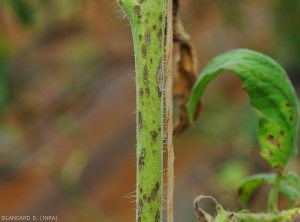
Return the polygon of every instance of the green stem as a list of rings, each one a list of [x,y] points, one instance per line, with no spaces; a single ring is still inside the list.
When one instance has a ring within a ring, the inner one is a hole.
[[[275,180],[274,184],[271,189],[269,194],[268,203],[268,211],[272,213],[279,213],[277,204],[278,200],[278,196],[279,188],[282,177],[282,173],[279,171],[277,171]]]
[[[154,222],[162,221],[162,191],[163,183],[162,179],[163,171],[163,87],[164,65],[164,41],[165,19],[165,11],[166,5],[165,0],[118,0],[120,5],[128,16],[131,22],[133,36],[135,55],[136,77],[136,89],[137,139],[137,173],[136,206],[136,221],[140,222],[149,221]]]
[[[241,213],[236,213],[235,216],[236,221],[239,222],[283,222],[284,220],[282,215],[274,214],[265,214],[261,213],[259,214]]]

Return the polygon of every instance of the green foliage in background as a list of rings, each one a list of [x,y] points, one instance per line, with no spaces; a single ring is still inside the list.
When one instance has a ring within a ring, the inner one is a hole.
[[[276,173],[254,175],[242,181],[239,186],[239,194],[241,202],[245,206],[256,189],[264,182],[266,182],[272,185],[269,195],[268,204],[268,214],[237,213],[227,212],[215,201],[218,214],[214,220],[222,222],[243,221],[295,221],[298,217],[299,209],[297,208],[279,214],[277,207],[278,192],[281,192],[290,201],[290,209],[300,204],[300,180],[298,175],[292,172],[285,174],[284,169],[288,161],[296,155],[299,131],[298,122],[299,115],[298,104],[296,94],[286,73],[282,67],[274,60],[260,53],[245,49],[236,49],[220,55],[211,60],[202,72],[193,87],[188,104],[188,111],[189,121],[192,123],[197,104],[208,84],[214,78],[223,71],[230,71],[236,73],[241,79],[243,83],[243,88],[248,94],[250,98],[250,103],[259,117],[259,123],[257,131],[258,138],[262,149],[261,156],[268,161],[271,166],[276,169]],[[199,215],[204,212],[199,208]],[[200,197],[199,201],[206,198]]]
[[[9,69],[11,61],[13,54],[13,50],[11,42],[8,39],[7,34],[0,31],[0,114],[2,114],[9,102],[10,97],[9,86]],[[6,4],[10,7],[17,17],[22,24],[31,24],[33,21],[33,19],[31,11],[29,5],[27,5],[26,1],[20,0],[6,0],[0,2],[0,7],[2,4]]]
[[[225,70],[235,72],[243,81],[243,87],[247,92],[251,99],[251,104],[260,118],[259,126],[257,131],[262,150],[261,154],[269,163],[272,167],[276,167],[283,170],[288,160],[295,156],[297,149],[298,125],[298,105],[296,96],[293,88],[285,72],[278,63],[262,54],[246,49],[239,49],[230,51],[219,56],[212,60],[204,69],[194,86],[191,95],[188,106],[189,118],[192,123],[194,112],[197,103],[207,85],[212,79]]]

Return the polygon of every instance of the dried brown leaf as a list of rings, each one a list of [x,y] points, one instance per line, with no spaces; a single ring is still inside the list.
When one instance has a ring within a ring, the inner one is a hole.
[[[196,55],[193,44],[189,43],[179,44],[180,49],[179,50],[180,58],[177,64],[177,72],[174,77],[173,90],[173,97],[178,101],[179,107],[179,117],[174,129],[173,133],[174,137],[178,135],[189,126],[189,123],[187,113],[187,103],[193,86],[196,80],[197,60]],[[200,112],[201,105],[199,101],[195,115],[195,119],[197,118]]]

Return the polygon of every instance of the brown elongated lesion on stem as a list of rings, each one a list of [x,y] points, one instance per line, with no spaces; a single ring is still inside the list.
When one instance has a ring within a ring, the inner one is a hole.
[[[177,71],[174,77],[173,90],[173,97],[177,100],[179,107],[179,116],[173,132],[174,136],[178,135],[183,131],[190,125],[188,120],[187,109],[187,105],[192,88],[196,80],[197,74],[197,58],[195,50],[193,45],[190,41],[190,37],[189,36],[184,29],[179,14],[179,0],[173,0],[173,41],[178,45],[179,51],[179,59],[177,63]],[[199,100],[195,114],[195,119],[197,118],[200,112],[201,104]]]

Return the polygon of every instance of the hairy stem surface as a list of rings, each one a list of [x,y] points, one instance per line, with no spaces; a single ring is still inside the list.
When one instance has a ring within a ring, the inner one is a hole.
[[[162,182],[163,166],[163,92],[164,83],[163,79],[164,75],[164,50],[165,16],[165,0],[118,0],[120,5],[128,16],[131,22],[133,36],[135,56],[136,82],[136,103],[137,125],[137,168],[136,211],[136,221],[140,222],[149,221],[154,222],[162,221],[162,190],[163,186]]]

